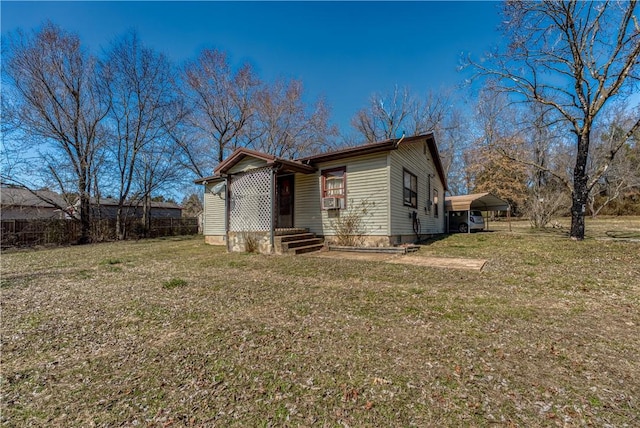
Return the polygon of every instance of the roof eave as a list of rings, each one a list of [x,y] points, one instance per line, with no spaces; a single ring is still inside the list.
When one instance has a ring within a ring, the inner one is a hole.
[[[225,160],[218,165],[214,170],[214,175],[224,174],[229,171],[232,167],[242,160],[244,157],[249,156],[262,160],[268,163],[277,160],[275,156],[253,150],[244,148],[240,148],[235,151]]]
[[[194,180],[194,183],[197,184],[206,184],[210,182],[220,180],[224,178],[220,175],[214,175],[212,176],[204,177]]]
[[[280,167],[283,171],[290,172],[308,174],[313,173],[317,170],[314,166],[310,165],[304,164],[298,161],[293,161],[282,159],[277,159],[269,163],[275,166]]]
[[[299,161],[308,164],[314,164],[351,157],[387,151],[395,149],[397,140],[387,140],[382,142],[368,144],[335,151],[327,153],[309,156],[299,159]]]

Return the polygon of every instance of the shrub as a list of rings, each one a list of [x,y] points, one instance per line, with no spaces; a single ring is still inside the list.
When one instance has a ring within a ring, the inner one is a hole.
[[[252,253],[253,253],[257,252],[259,248],[259,244],[258,239],[255,234],[251,233],[243,233],[243,237],[245,246],[245,252]]]
[[[352,199],[347,209],[337,211],[335,215],[330,222],[330,226],[334,231],[338,245],[345,246],[356,246],[362,244],[362,237],[366,231],[366,224],[365,217],[370,214],[370,207],[376,206],[374,202],[370,202],[366,199],[355,205]]]

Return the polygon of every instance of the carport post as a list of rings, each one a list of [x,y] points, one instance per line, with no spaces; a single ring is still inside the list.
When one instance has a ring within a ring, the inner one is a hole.
[[[486,203],[482,204],[484,205],[486,216],[486,221],[484,215],[483,217],[483,225],[486,231],[490,230],[489,229],[489,214],[488,207]]]
[[[468,215],[467,222],[468,227],[467,228],[468,231],[467,232],[469,235],[471,232],[471,220],[470,211],[471,211],[470,208],[467,212]]]

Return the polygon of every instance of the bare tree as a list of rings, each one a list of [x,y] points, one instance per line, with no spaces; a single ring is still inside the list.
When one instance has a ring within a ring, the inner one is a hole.
[[[134,179],[137,185],[138,193],[143,208],[142,225],[145,231],[148,231],[150,227],[150,218],[152,197],[156,193],[162,190],[168,190],[174,185],[178,183],[183,173],[182,169],[176,168],[175,160],[178,155],[179,147],[173,139],[167,136],[162,138],[155,138],[141,150],[135,171]]]
[[[0,151],[0,182],[4,184],[20,185],[19,180],[29,168],[29,162],[25,155],[30,149],[30,143],[20,128],[19,118],[16,117],[17,109],[12,101],[13,97],[9,90],[9,85],[5,85],[3,81],[1,99],[2,106],[1,108]]]
[[[520,163],[514,162],[503,156],[494,147],[486,146],[480,146],[469,151],[470,156],[473,160],[469,162],[468,173],[474,178],[469,190],[473,192],[490,192],[506,200],[510,203],[512,211],[517,214],[522,212],[529,193],[529,176],[526,166]],[[524,144],[520,141],[507,139],[499,142],[498,144],[522,148]]]
[[[120,239],[124,239],[126,234],[126,219],[130,206],[129,199],[136,199],[138,195],[134,192],[134,172],[137,166],[141,152],[155,140],[163,138],[175,125],[179,118],[175,116],[176,91],[172,67],[166,57],[142,45],[136,33],[132,31],[113,43],[107,54],[102,72],[108,83],[108,92],[111,108],[107,123],[110,136],[108,148],[116,177],[116,198],[118,202],[116,217],[116,236]]]
[[[529,166],[530,182],[530,194],[525,206],[524,212],[528,217],[533,227],[542,228],[546,226],[554,216],[562,212],[570,200],[569,195],[571,190],[570,183],[570,175],[563,172],[563,168],[559,168],[558,160],[555,156],[564,145],[562,136],[563,130],[553,126],[557,123],[555,110],[539,103],[529,103],[524,114],[527,118],[520,133],[525,137],[525,158],[530,160],[525,163]]]
[[[471,63],[482,74],[499,78],[503,90],[552,108],[560,115],[575,138],[576,155],[572,175],[571,238],[582,241],[585,233],[584,217],[590,191],[608,169],[625,142],[640,126],[640,118],[626,128],[618,145],[614,146],[593,173],[589,175],[588,162],[592,140],[591,133],[597,119],[610,100],[638,91],[640,43],[640,27],[636,13],[637,2],[633,0],[626,2],[601,2],[555,1],[533,2],[508,1],[505,5],[505,31],[511,42],[507,51],[493,54],[489,63]]]
[[[620,139],[626,139],[623,143],[618,156],[610,162],[610,166],[593,186],[593,190],[589,193],[588,206],[588,211],[594,218],[606,207],[613,202],[631,192],[640,189],[640,166],[638,156],[638,143],[640,139],[640,128],[627,140],[625,132],[640,115],[640,111],[630,111],[624,106],[618,106],[602,116],[599,125],[594,128],[594,138],[596,145],[589,159],[588,168],[592,175],[609,155],[611,150],[616,148],[620,143]]]
[[[455,111],[452,106],[451,97],[448,90],[443,90],[440,92],[429,91],[423,98],[417,98],[410,113],[410,119],[408,123],[407,131],[413,135],[417,135],[434,131],[442,137],[445,129],[454,129],[459,123],[455,122],[455,117],[459,112]],[[443,140],[440,137],[439,141]]]
[[[23,131],[32,138],[39,139],[42,143],[41,159],[50,175],[56,182],[63,193],[77,192],[80,201],[81,243],[90,242],[91,221],[90,200],[96,157],[101,148],[100,125],[108,110],[96,78],[96,60],[83,50],[77,35],[65,31],[51,23],[47,24],[30,34],[19,31],[9,36],[3,43],[3,70],[9,78],[15,97],[16,116]]]
[[[454,195],[464,193],[470,189],[465,184],[465,154],[473,149],[474,134],[468,123],[472,120],[459,108],[452,105],[447,110],[440,121],[436,123],[434,128],[440,156],[444,171],[447,177],[447,183],[448,191]]]
[[[183,217],[198,217],[203,211],[203,207],[202,200],[201,196],[195,193],[192,193],[187,196],[185,196],[181,202],[181,205],[183,209],[182,214]]]
[[[356,113],[351,122],[352,126],[369,142],[381,141],[387,139],[395,138],[403,131],[402,127],[407,121],[411,115],[412,111],[416,110],[416,105],[407,88],[401,89],[396,86],[392,94],[388,95],[375,94],[371,96],[368,106]]]
[[[216,50],[204,49],[196,60],[187,62],[184,68],[185,97],[191,109],[188,121],[191,129],[198,132],[198,138],[184,138],[185,134],[175,134],[177,140],[187,152],[192,167],[199,171],[198,175],[202,176],[204,159],[200,159],[199,154],[210,153],[212,148],[217,151],[217,162],[222,162],[227,152],[239,146],[247,145],[253,137],[248,133],[254,114],[254,95],[260,84],[250,64],[244,64],[234,71],[230,67],[226,53]]]
[[[329,125],[329,109],[321,98],[309,110],[303,100],[303,84],[298,80],[287,81],[280,79],[273,84],[264,88],[257,96],[256,109],[256,119],[254,123],[256,139],[253,146],[257,149],[276,156],[290,159],[318,153],[332,147],[329,138],[338,135],[337,127]]]
[[[443,122],[449,107],[448,95],[430,92],[422,99],[418,98],[411,94],[408,88],[401,89],[396,86],[391,94],[375,94],[371,96],[368,106],[357,112],[351,121],[353,128],[369,142],[374,142],[398,137],[403,133],[415,135],[433,131]]]
[[[533,227],[544,227],[552,217],[562,208],[558,203],[568,201],[565,197],[569,188],[569,179],[559,164],[558,148],[562,147],[562,140],[555,133],[553,111],[544,105],[533,103],[517,104],[511,103],[505,94],[496,89],[491,81],[481,91],[478,99],[475,120],[478,138],[467,160],[467,172],[477,190],[492,191],[512,202],[513,212],[528,216]],[[498,179],[503,183],[493,183]]]
[[[523,210],[528,218],[530,223],[533,228],[544,228],[550,223],[553,217],[564,211],[566,214],[566,208],[570,198],[563,186],[553,186],[550,182],[544,186],[536,189],[535,193],[532,193],[523,205]]]

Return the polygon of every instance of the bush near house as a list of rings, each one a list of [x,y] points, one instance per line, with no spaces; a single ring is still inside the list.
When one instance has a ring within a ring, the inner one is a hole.
[[[450,270],[372,261],[232,253],[204,244],[201,238],[168,238],[2,254],[2,423],[14,426],[485,426],[497,423],[509,426],[632,426],[639,422],[640,380],[640,334],[640,270],[639,259],[640,217],[619,219],[587,220],[588,239],[580,243],[566,239],[566,229],[531,230],[524,221],[511,232],[456,234],[432,242],[411,256],[468,257],[488,259],[483,271]]]

